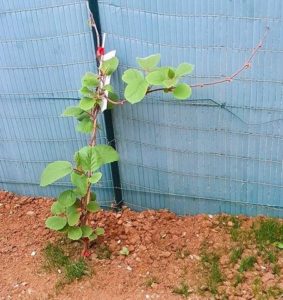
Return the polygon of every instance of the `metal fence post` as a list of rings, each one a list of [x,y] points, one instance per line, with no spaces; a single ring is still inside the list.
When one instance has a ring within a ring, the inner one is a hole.
[[[121,208],[123,204],[122,195],[120,176],[118,162],[115,162],[111,163],[111,171],[114,191],[115,201],[115,207],[117,208]],[[109,141],[109,145],[116,149],[115,137],[114,132],[113,122],[111,110],[105,110],[104,113],[105,126],[107,139]],[[88,0],[89,4],[90,11],[91,11],[94,17],[100,36],[102,36],[101,33],[100,17],[99,14],[98,1],[96,0]],[[93,39],[96,47],[96,37],[94,29],[92,27]]]

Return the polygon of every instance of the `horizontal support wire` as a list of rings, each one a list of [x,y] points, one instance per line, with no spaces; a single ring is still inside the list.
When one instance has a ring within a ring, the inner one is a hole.
[[[32,7],[27,9],[23,8],[22,9],[14,10],[0,11],[0,16],[2,15],[18,13],[30,12],[34,11],[43,10],[49,9],[62,8],[70,6],[85,4],[86,1],[84,0],[80,0],[82,1],[76,1],[68,3],[61,3],[57,5],[44,6],[36,7]]]
[[[167,169],[163,169],[159,167],[155,167],[148,165],[135,163],[125,160],[121,160],[121,164],[134,166],[137,167],[154,170],[163,173],[169,174],[186,177],[202,178],[216,180],[221,180],[226,182],[230,181],[237,182],[243,184],[253,184],[272,187],[281,188],[283,188],[283,185],[279,185],[275,184],[256,181],[247,180],[239,179],[228,176],[207,175],[203,174],[198,174],[191,172],[185,172]]]
[[[283,19],[281,18],[272,18],[268,16],[254,17],[236,16],[224,14],[196,14],[198,13],[190,14],[182,14],[180,13],[176,14],[167,12],[165,13],[146,10],[142,9],[132,8],[128,6],[116,5],[111,3],[111,4],[107,3],[103,1],[99,1],[99,5],[102,5],[115,8],[116,9],[122,10],[126,10],[130,12],[139,13],[144,13],[152,15],[171,17],[182,18],[223,18],[228,19],[249,20],[259,20],[278,21]]]
[[[241,48],[225,46],[209,45],[203,46],[199,46],[187,44],[185,45],[171,44],[160,42],[158,44],[159,47],[173,48],[176,49],[190,49],[207,50],[211,50],[215,49],[229,51],[244,52],[248,52],[252,49],[248,48]],[[110,32],[106,32],[107,36],[120,39],[120,40],[131,41],[142,43],[153,46],[156,46],[156,43],[141,38],[137,38],[128,36],[123,36],[116,33]],[[266,49],[262,48],[259,52],[264,53],[283,53],[283,50],[279,49]]]

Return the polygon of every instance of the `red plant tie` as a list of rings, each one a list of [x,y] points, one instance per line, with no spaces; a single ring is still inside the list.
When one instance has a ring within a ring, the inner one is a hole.
[[[97,47],[97,49],[96,53],[98,57],[103,56],[105,54],[105,50],[104,47]]]

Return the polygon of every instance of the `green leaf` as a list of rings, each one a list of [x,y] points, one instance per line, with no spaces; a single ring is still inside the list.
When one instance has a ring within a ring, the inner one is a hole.
[[[90,226],[84,225],[85,226],[81,226],[82,232],[82,237],[89,237],[93,234],[93,230]]]
[[[81,175],[74,172],[72,172],[71,177],[71,182],[77,187],[76,192],[82,196],[86,195],[88,182],[88,177],[83,174],[81,174]]]
[[[81,121],[86,118],[87,119],[89,119],[89,114],[87,112],[83,111],[80,115],[76,117],[78,121]]]
[[[79,107],[77,106],[70,106],[72,107],[67,107],[63,113],[62,112],[62,116],[70,116],[77,117],[81,115],[81,113],[85,112]]]
[[[97,87],[99,83],[98,76],[96,74],[89,72],[87,72],[82,78],[82,84],[83,86],[92,87]]]
[[[122,78],[122,80],[126,83],[128,84],[134,82],[138,80],[142,80],[144,78],[141,72],[136,69],[128,69],[123,73]]]
[[[163,85],[164,80],[167,78],[165,70],[160,68],[160,69],[157,70],[150,73],[146,76],[146,81],[151,85]]]
[[[105,91],[112,92],[114,91],[114,89],[112,85],[108,84],[108,85],[103,86],[103,88]]]
[[[66,190],[60,194],[58,198],[58,202],[63,206],[65,207],[69,207],[73,205],[76,201],[76,198],[77,196],[75,192],[71,190]]]
[[[81,109],[86,111],[92,109],[96,102],[93,98],[85,97],[81,99],[79,105],[79,106]]]
[[[175,78],[175,73],[173,69],[172,68],[168,68],[168,73],[167,74],[169,79],[171,79]]]
[[[114,57],[110,59],[102,62],[101,69],[102,72],[107,75],[110,75],[115,72],[119,64],[119,61],[117,57]]]
[[[57,201],[56,201],[52,204],[51,209],[51,213],[54,215],[58,215],[65,212],[65,207],[62,205]]]
[[[77,225],[80,219],[80,214],[81,216],[80,212],[75,211],[77,212],[72,212],[68,214],[67,218],[68,222],[69,225],[72,226]]]
[[[174,97],[181,100],[189,98],[191,95],[192,91],[190,86],[184,83],[181,83],[177,85],[173,92]]]
[[[88,237],[90,241],[92,241],[96,239],[97,239],[97,235],[93,233],[94,234],[92,234]]]
[[[53,230],[60,230],[64,228],[67,223],[67,222],[66,218],[61,217],[57,216],[52,216],[47,219],[45,223],[46,227]]]
[[[102,173],[101,172],[97,172],[95,173],[89,178],[89,182],[93,184],[97,183],[101,178],[102,177]]]
[[[104,228],[98,227],[95,229],[95,233],[97,236],[104,235],[105,231]]]
[[[66,208],[66,210],[67,214],[74,213],[72,212],[76,212],[80,211],[78,209],[80,206],[79,201],[76,201],[73,205]]]
[[[147,71],[154,69],[160,61],[161,55],[159,54],[155,54],[144,58],[138,58],[136,59],[139,66],[143,69]]]
[[[89,97],[93,95],[93,91],[88,88],[85,86],[83,87],[79,90],[82,95],[86,97]]]
[[[122,246],[122,248],[119,253],[120,253],[120,255],[128,256],[129,254],[130,253],[128,248],[124,246],[123,248]]]
[[[191,64],[186,63],[182,63],[177,67],[176,72],[176,76],[182,76],[192,73],[192,72],[194,68],[195,67]]]
[[[76,129],[78,131],[84,133],[89,133],[93,131],[93,123],[90,118],[86,118],[84,119],[77,124]]]
[[[277,248],[281,249],[282,251],[283,247],[283,242],[276,242],[275,244]]]
[[[72,240],[79,240],[82,236],[82,229],[79,227],[69,227],[68,232],[68,238]]]
[[[55,161],[55,162],[48,164],[41,175],[40,186],[47,186],[71,173],[73,169],[71,163],[67,161]]]
[[[108,145],[96,145],[95,147],[91,147],[92,149],[92,153],[91,160],[92,158],[91,165],[91,170],[94,171],[95,171],[103,165],[105,164],[114,162],[119,160],[119,155],[117,151],[112,147]]]
[[[115,149],[108,145],[97,145],[94,147],[87,146],[82,148],[75,154],[75,158],[77,165],[81,167],[84,171],[88,171],[92,170],[93,172],[100,168],[102,165],[116,161],[119,159],[119,155]]]
[[[140,102],[145,96],[149,85],[148,84],[143,78],[142,80],[133,82],[127,85],[126,89],[125,90],[124,95],[127,101],[133,104]]]
[[[90,201],[87,206],[87,210],[94,213],[100,211],[100,207],[98,203],[95,201]]]

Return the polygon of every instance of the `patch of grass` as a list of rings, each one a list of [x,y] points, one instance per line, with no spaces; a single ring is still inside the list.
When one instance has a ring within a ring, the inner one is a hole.
[[[281,299],[282,296],[283,298],[283,289],[275,285],[276,286],[270,287],[268,288],[265,293],[266,293],[267,299]]]
[[[256,261],[256,257],[252,256],[248,256],[248,257],[243,258],[241,261],[239,269],[239,273],[240,271],[241,273],[246,271],[252,269],[257,260]]]
[[[281,273],[281,269],[279,265],[276,263],[272,266],[272,273],[275,275],[279,275]]]
[[[234,279],[234,281],[233,286],[236,287],[241,283],[244,281],[244,277],[243,274],[239,273],[237,273]]]
[[[190,254],[189,250],[185,249],[177,249],[176,254],[176,258],[179,259],[183,259],[187,258]]]
[[[45,259],[45,268],[49,270],[53,270],[57,272],[61,270],[64,278],[57,283],[56,286],[57,288],[62,287],[65,283],[70,283],[77,279],[81,279],[85,275],[89,275],[89,270],[87,265],[85,261],[81,259],[77,261],[73,261],[70,257],[66,256],[62,248],[56,245],[49,243],[44,249],[43,251]]]
[[[214,294],[216,294],[218,285],[223,281],[223,276],[220,268],[219,261],[219,257],[217,254],[213,253],[208,253],[207,251],[203,251],[203,252],[201,256],[201,261],[208,273],[207,284],[210,291]]]
[[[241,257],[244,249],[241,247],[236,247],[238,248],[234,248],[231,252],[230,257],[230,262],[234,264],[238,263],[237,262]]]
[[[186,298],[191,294],[191,290],[189,288],[188,284],[185,282],[181,282],[181,283],[177,288],[176,286],[173,290],[173,293],[180,295]]]
[[[158,279],[154,276],[150,277],[148,277],[145,282],[145,286],[149,288],[153,287],[153,285],[159,283]]]
[[[102,260],[103,259],[109,259],[111,258],[111,254],[112,254],[110,249],[109,249],[108,245],[104,244],[99,246],[98,246],[96,250],[96,252],[97,258]]]
[[[264,245],[276,242],[283,242],[283,224],[278,221],[278,220],[272,218],[268,218],[270,219],[260,221],[255,224],[254,225],[254,231],[256,240],[258,245],[262,247]]]
[[[278,260],[277,254],[275,252],[271,251],[267,251],[266,253],[266,257],[269,262],[272,263],[276,263]]]

